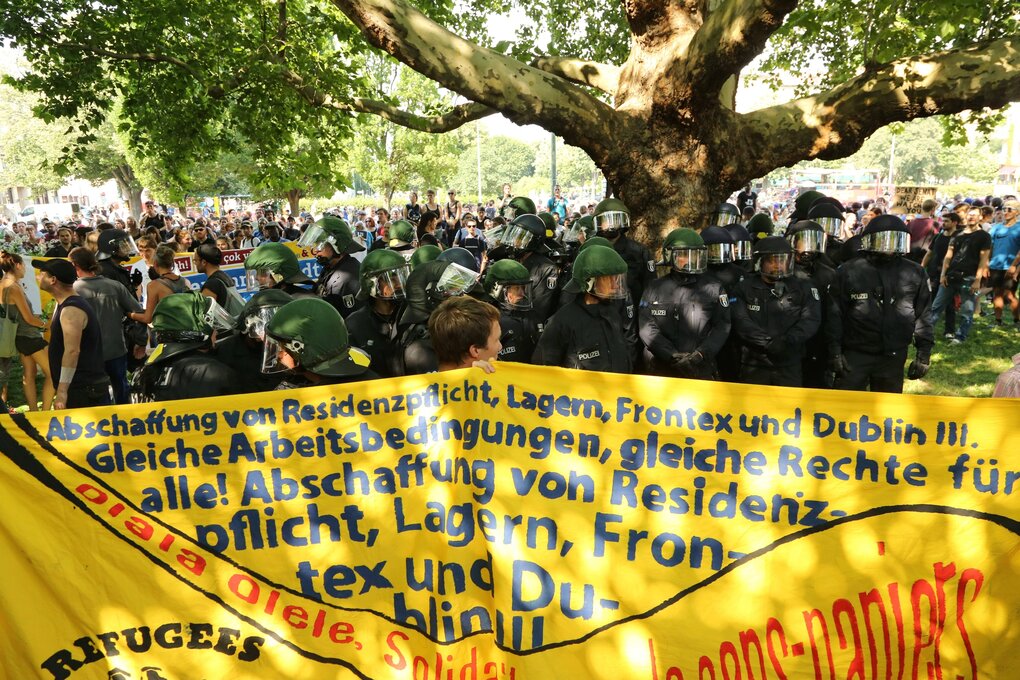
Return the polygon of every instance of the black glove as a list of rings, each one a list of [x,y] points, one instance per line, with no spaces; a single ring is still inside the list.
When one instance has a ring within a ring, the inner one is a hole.
[[[844,376],[850,370],[844,355],[839,353],[832,356],[830,360],[830,369],[834,374],[836,378]]]
[[[696,353],[690,352],[677,352],[672,354],[670,365],[677,370],[685,370],[689,368],[693,360]]]
[[[920,356],[913,361],[908,368],[907,375],[908,379],[913,380],[917,380],[923,378],[927,373],[930,367],[930,358]]]
[[[136,288],[142,284],[143,278],[142,272],[137,269],[132,272],[130,277],[130,281],[133,287]]]

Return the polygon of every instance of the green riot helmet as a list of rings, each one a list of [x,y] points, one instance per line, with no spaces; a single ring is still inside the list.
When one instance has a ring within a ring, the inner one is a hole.
[[[408,262],[412,270],[422,264],[436,260],[443,251],[440,247],[430,244],[426,244],[415,249]]]
[[[518,217],[525,214],[535,215],[537,212],[535,203],[530,198],[523,196],[516,196],[510,200],[508,204],[502,208],[500,214],[508,221],[512,221]]]
[[[704,272],[707,266],[707,250],[703,238],[695,230],[687,228],[674,229],[667,235],[663,245],[663,256],[666,264],[670,266],[675,272],[695,274]]]
[[[176,342],[205,342],[215,330],[225,331],[234,329],[236,320],[212,298],[193,290],[193,292],[172,294],[159,300],[153,312],[152,325],[157,343]]]
[[[792,216],[794,220],[804,219],[808,214],[811,207],[817,200],[824,198],[824,194],[812,189],[804,191],[797,196],[794,201],[794,212]]]
[[[750,234],[753,242],[757,241],[772,235],[774,230],[774,224],[771,218],[767,214],[761,213],[756,213],[748,222],[745,227]]]
[[[363,301],[371,298],[385,300],[404,300],[406,283],[412,267],[399,252],[386,249],[377,249],[368,253],[361,264],[359,271],[360,290],[357,297]],[[424,249],[417,249],[416,254]]]
[[[885,214],[876,217],[870,221],[861,234],[861,250],[865,252],[888,256],[904,255],[910,252],[910,233],[905,223],[897,215]]]
[[[580,243],[595,236],[594,216],[590,215],[585,215],[575,220],[564,234],[563,240],[565,244]]]
[[[626,262],[614,249],[599,245],[582,248],[574,262],[571,274],[571,279],[563,289],[572,293],[587,293],[604,300],[625,299],[628,295]]]
[[[602,236],[611,240],[616,238],[619,234],[629,229],[631,221],[629,209],[621,200],[614,198],[607,198],[598,203],[593,214],[593,218],[597,235]]]
[[[414,247],[417,242],[415,226],[407,220],[399,220],[390,224],[390,231],[391,237],[387,245],[390,249],[402,251],[408,250]]]
[[[793,271],[794,253],[790,244],[785,238],[778,236],[770,236],[759,241],[754,247],[755,270],[759,272],[764,280],[773,283],[790,275]]]
[[[365,250],[364,246],[354,240],[351,228],[343,219],[327,214],[308,227],[298,240],[297,245],[309,248],[316,252],[329,245],[336,255],[357,253]]]
[[[461,247],[453,247],[443,251],[436,259],[439,261],[453,262],[467,269],[469,269],[477,273],[479,269],[478,262],[472,253],[466,249]]]
[[[291,296],[282,290],[270,288],[258,292],[247,301],[239,316],[235,327],[240,332],[246,343],[253,346],[261,345],[263,349],[262,363],[260,369],[263,374],[270,374],[285,371],[286,367],[279,363],[279,344],[266,336],[266,328],[279,308],[293,300]]]
[[[725,228],[719,227],[713,225],[704,229],[701,233],[702,238],[706,246],[709,264],[722,264],[734,261],[733,244],[733,238]]]
[[[541,219],[545,226],[545,231],[544,236],[551,239],[555,237],[557,226],[556,219],[550,212],[542,212],[537,215]]]
[[[500,244],[509,247],[515,252],[537,251],[541,249],[545,234],[545,224],[538,216],[531,214],[523,214],[514,219],[502,234]]]
[[[532,309],[530,274],[525,266],[514,260],[501,260],[488,267],[484,280],[484,286],[486,293],[496,300],[501,308],[506,311],[526,311]]]
[[[266,331],[268,337],[276,341],[295,364],[287,368],[300,368],[316,375],[338,377],[363,374],[371,361],[362,351],[351,348],[347,328],[340,314],[331,304],[320,298],[303,298],[292,301],[280,308],[268,325]]]
[[[296,254],[284,243],[266,242],[261,244],[252,251],[247,257],[244,264],[246,270],[248,290],[255,290],[278,287],[283,283],[299,284],[312,282],[310,278],[302,272]]]
[[[845,219],[845,213],[841,204],[835,199],[824,197],[812,204],[805,218],[819,225],[828,236],[840,240]]]
[[[600,236],[594,236],[586,240],[579,248],[579,252],[587,248],[597,245],[611,248],[613,247],[612,242],[605,238]]]
[[[802,220],[791,224],[786,231],[786,237],[794,251],[798,261],[804,261],[819,253],[824,252],[825,248],[827,235],[821,225],[813,221]]]
[[[751,235],[743,225],[737,223],[724,227],[733,240],[733,251],[734,261],[751,261],[753,256]]]
[[[741,214],[736,205],[726,202],[722,202],[712,214],[709,226],[718,226],[725,227],[732,224],[739,223]]]

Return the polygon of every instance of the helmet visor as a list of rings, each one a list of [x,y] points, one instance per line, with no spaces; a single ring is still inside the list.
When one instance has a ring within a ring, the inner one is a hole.
[[[588,280],[587,292],[596,297],[606,299],[625,299],[627,296],[627,290],[626,273],[606,275],[598,275]]]
[[[714,212],[711,222],[711,225],[723,227],[733,224],[739,223],[739,216],[728,212]]]
[[[708,262],[712,264],[728,263],[734,261],[733,252],[733,245],[729,243],[716,243],[707,245]]]
[[[612,211],[610,212],[605,212],[595,215],[594,220],[597,231],[602,231],[625,230],[630,228],[630,215],[622,211]]]
[[[374,298],[384,300],[399,300],[405,298],[405,285],[410,269],[408,265],[376,273],[368,279],[369,295]]]
[[[243,332],[247,337],[262,342],[266,342],[266,328],[279,308],[278,307],[263,307],[256,310],[251,314],[244,318]]]
[[[753,247],[750,241],[738,241],[731,245],[734,259],[738,261],[743,260],[751,260],[753,256]]]
[[[861,250],[886,254],[907,254],[910,250],[910,236],[909,232],[894,231],[882,231],[863,235],[862,240]]]
[[[133,238],[129,234],[124,238],[118,239],[112,242],[113,249],[112,256],[126,259],[134,256],[139,255],[139,250]]]
[[[530,284],[522,283],[508,283],[501,284],[496,296],[500,303],[507,309],[517,311],[527,311],[532,309],[533,305],[531,297]]]
[[[518,225],[510,225],[505,230],[501,238],[500,244],[517,249],[523,249],[527,247],[534,237],[533,233]]]
[[[788,240],[796,253],[824,252],[827,238],[827,234],[823,232],[814,230],[804,230],[788,236]]]
[[[268,288],[272,288],[282,280],[283,276],[275,272],[269,268],[246,269],[247,290],[258,290]]]
[[[793,272],[794,253],[768,253],[760,256],[757,261],[755,269],[767,278],[774,279],[780,279],[788,276]]]
[[[271,374],[280,373],[288,370],[287,366],[280,362],[279,357],[282,347],[278,341],[265,335],[262,360],[260,371],[264,374]]]
[[[209,304],[204,316],[204,322],[214,330],[225,331],[232,330],[236,323],[236,318],[234,317],[213,298],[208,298]]]
[[[562,238],[564,243],[576,243],[580,241],[580,238],[584,230],[576,219],[564,233]]]
[[[436,288],[444,298],[452,297],[464,294],[472,288],[477,282],[479,275],[468,269],[454,263],[450,263],[448,267],[444,270],[437,284]]]
[[[669,261],[673,269],[678,272],[695,273],[699,273],[704,272],[707,265],[707,250],[704,248],[672,248],[669,254]]]
[[[298,240],[297,245],[301,247],[316,249],[320,248],[330,236],[320,225],[311,224],[305,231]]]
[[[500,244],[502,235],[506,229],[506,225],[497,225],[484,230],[484,238],[489,249],[492,249],[496,247]]]
[[[819,217],[812,220],[813,221],[822,227],[826,234],[839,239],[844,222],[842,219],[834,217]]]

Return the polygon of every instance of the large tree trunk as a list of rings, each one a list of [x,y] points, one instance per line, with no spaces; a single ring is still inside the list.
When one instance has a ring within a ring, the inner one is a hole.
[[[357,26],[368,41],[424,75],[476,103],[499,111],[518,124],[537,124],[587,152],[631,211],[634,237],[657,249],[664,235],[678,227],[702,228],[716,205],[747,182],[803,160],[842,158],[852,153],[875,131],[888,123],[985,107],[1003,107],[1020,93],[1020,55],[1015,37],[1006,37],[951,50],[869,66],[855,78],[812,96],[740,115],[734,111],[735,84],[740,73],[763,50],[768,39],[797,4],[797,0],[628,0],[622,3],[631,32],[631,53],[622,67],[564,57],[538,57],[528,65],[500,53],[477,46],[432,21],[405,0],[331,0]],[[612,105],[591,94],[590,87],[611,95]]]
[[[113,168],[113,175],[118,187],[121,198],[127,202],[127,207],[130,216],[137,220],[140,216],[142,211],[141,206],[143,188],[136,178],[130,166],[126,164]]]
[[[303,190],[294,188],[288,191],[287,196],[291,216],[297,216],[300,211],[299,201],[303,194]]]

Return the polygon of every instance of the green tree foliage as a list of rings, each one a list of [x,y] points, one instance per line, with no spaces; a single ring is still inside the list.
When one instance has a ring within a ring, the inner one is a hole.
[[[556,181],[562,188],[573,187],[578,187],[592,184],[593,176],[597,171],[597,167],[582,149],[565,144],[561,140],[557,140],[556,151]],[[539,145],[536,157],[536,176],[546,178],[546,192],[551,191],[551,144],[547,142]]]
[[[29,188],[37,195],[60,188],[65,176],[55,167],[62,156],[65,127],[58,123],[46,123],[33,115],[33,109],[40,105],[40,98],[34,94],[18,92],[8,86],[1,86],[0,91],[0,186],[21,186]]]
[[[484,133],[480,135],[481,155],[482,197],[484,201],[501,197],[503,183],[508,182],[512,184],[535,173],[536,147],[515,139],[503,136],[488,136]],[[464,200],[476,200],[478,189],[478,137],[470,134],[467,138],[468,145],[457,160],[457,170],[452,186],[459,189]]]

